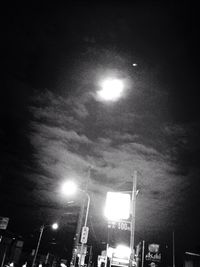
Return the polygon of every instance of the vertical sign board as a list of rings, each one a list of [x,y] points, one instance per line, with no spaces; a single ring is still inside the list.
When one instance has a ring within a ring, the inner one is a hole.
[[[8,221],[9,223],[9,218],[7,217],[0,217],[0,229],[5,230],[7,229]]]
[[[155,244],[153,243],[148,245],[148,250],[145,254],[145,267],[161,267],[161,257],[160,246],[159,244]]]
[[[129,244],[130,240],[131,220],[132,220],[131,215],[131,194],[119,192],[107,192],[105,210],[105,216],[108,220],[108,224],[110,240],[107,241],[109,242],[111,246],[115,247],[119,243]]]
[[[86,244],[87,242],[88,236],[89,228],[85,226],[82,227],[81,242],[82,244]]]

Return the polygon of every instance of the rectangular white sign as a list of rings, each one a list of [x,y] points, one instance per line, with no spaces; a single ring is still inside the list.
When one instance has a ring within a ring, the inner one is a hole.
[[[82,244],[86,244],[87,242],[88,236],[89,228],[85,226],[83,226],[82,229],[81,242]]]
[[[107,220],[116,221],[125,220],[129,219],[130,215],[130,210],[131,198],[130,194],[123,193],[117,192],[108,192],[107,195],[106,199],[105,216],[109,219]]]

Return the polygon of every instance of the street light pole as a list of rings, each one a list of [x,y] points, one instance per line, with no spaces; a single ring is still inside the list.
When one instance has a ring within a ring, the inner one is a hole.
[[[89,194],[85,191],[84,191],[87,196],[87,206],[85,219],[84,226],[87,226],[87,223],[89,211],[90,202],[90,198]]]
[[[137,187],[136,189],[137,185],[137,171],[134,171],[133,176],[133,181],[132,198],[132,210],[131,227],[130,244],[131,253],[132,259],[130,259],[130,266],[132,266],[132,261],[134,258],[134,245],[135,229],[135,211],[136,203]]]
[[[38,252],[41,240],[45,226],[46,227],[51,225],[42,225],[40,228],[40,233],[39,238],[37,244],[36,250],[34,255],[33,260],[31,267],[34,267]],[[58,227],[58,224],[56,223],[52,224],[51,226],[55,231]]]
[[[37,245],[33,260],[32,265],[32,267],[34,267],[36,259],[38,252],[38,251],[40,244],[44,229],[45,226],[43,224],[40,229],[40,233]]]
[[[85,204],[85,201],[83,201],[81,205],[80,212],[78,218],[77,226],[76,228],[76,232],[74,237],[74,241],[72,253],[72,256],[70,264],[71,267],[75,266],[77,255],[77,249],[79,241],[81,234],[81,228],[83,220]],[[84,190],[78,189],[78,190],[83,192],[83,193],[87,192],[88,184],[90,180],[91,168],[91,166],[89,166],[88,171],[87,179],[85,184],[85,188]]]
[[[81,231],[81,227],[83,219],[84,211],[84,204],[86,203],[82,202],[79,214],[78,219],[76,230],[76,232],[74,238],[74,242],[73,246],[71,262],[70,263],[70,267],[74,267],[76,263],[77,254],[77,250],[80,237]]]
[[[88,216],[89,212],[90,202],[90,197],[88,193],[89,192],[87,192],[83,190],[79,189],[80,191],[86,194],[87,198],[87,205],[85,219],[84,223],[84,227],[88,226],[87,225]],[[81,245],[80,256],[79,263],[79,267],[81,267],[81,263],[83,254],[83,250],[84,244],[81,240]]]

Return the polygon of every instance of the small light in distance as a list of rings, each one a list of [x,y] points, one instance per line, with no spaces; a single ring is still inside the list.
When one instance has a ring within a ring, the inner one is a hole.
[[[133,63],[132,66],[135,67],[137,66],[137,63]]]
[[[58,229],[58,223],[54,223],[53,225],[52,223],[52,227],[54,230]]]
[[[73,204],[75,202],[73,201],[68,201],[67,204]]]

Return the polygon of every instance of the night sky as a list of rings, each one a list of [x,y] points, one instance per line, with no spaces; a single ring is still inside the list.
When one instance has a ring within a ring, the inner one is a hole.
[[[1,160],[0,177],[0,216],[10,217],[8,230],[29,237],[44,223],[49,224],[57,219],[62,226],[57,235],[58,242],[64,242],[66,247],[70,248],[75,229],[82,195],[74,196],[71,204],[61,196],[59,189],[62,182],[72,177],[83,189],[87,179],[88,166],[91,166],[91,176],[88,183],[88,190],[91,196],[91,206],[89,218],[90,236],[88,241],[96,246],[106,240],[106,222],[103,216],[103,208],[107,190],[132,190],[132,171],[138,170],[138,193],[136,207],[136,242],[147,240],[154,242],[170,243],[174,230],[177,250],[200,252],[199,210],[200,205],[199,158],[199,132],[200,128],[198,111],[199,99],[197,85],[198,76],[197,69],[197,7],[188,1],[172,2],[147,1],[143,2],[102,2],[97,4],[77,1],[49,4],[35,1],[23,5],[19,3],[4,7],[2,11],[2,61],[1,110],[0,145]],[[119,101],[108,103],[103,102],[96,98],[100,80],[111,75],[123,79],[126,85],[125,93]],[[67,237],[63,240],[62,230]]]

